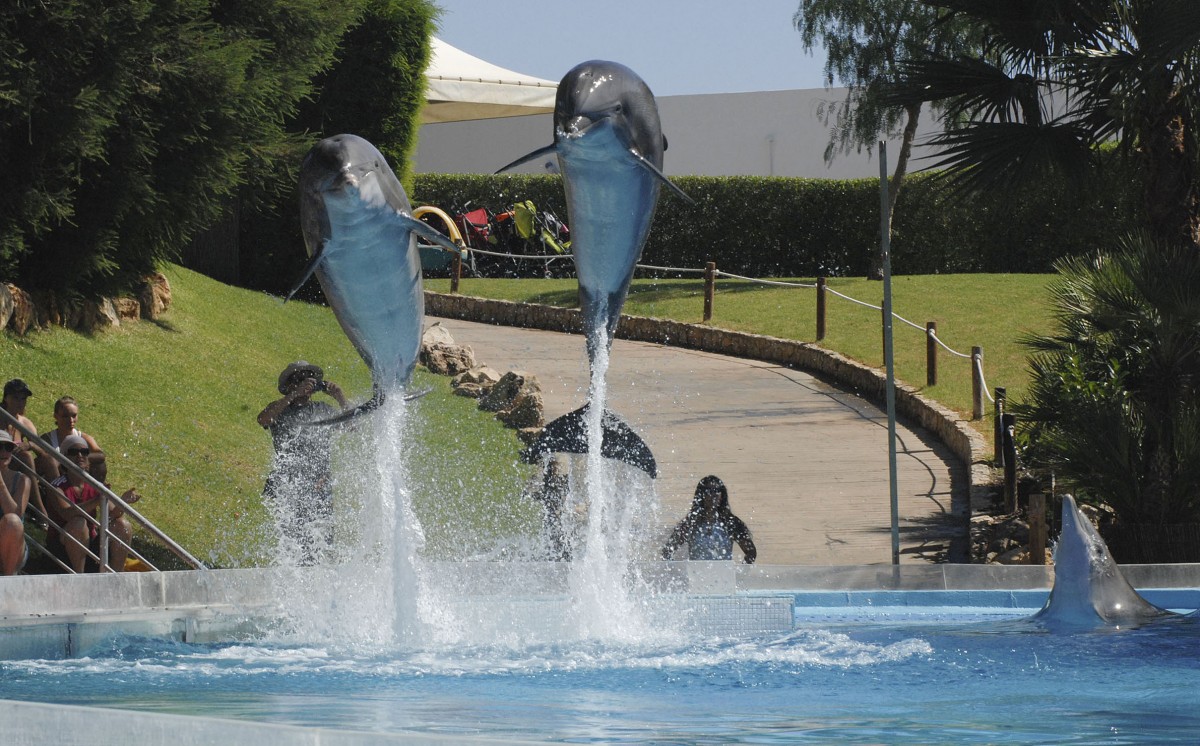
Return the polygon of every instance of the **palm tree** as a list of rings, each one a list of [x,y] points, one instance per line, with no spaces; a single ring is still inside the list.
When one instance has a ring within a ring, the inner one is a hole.
[[[1200,293],[1200,252],[1180,244],[1160,245],[1142,233],[1119,242],[1114,253],[1064,259],[1055,266],[1060,276],[1049,288],[1058,323],[1058,333],[1025,339],[1031,351],[1031,392],[1015,412],[1029,426],[1022,432],[1026,461],[1051,471],[1087,499],[1108,504],[1123,522],[1134,524],[1162,524],[1200,521]]]
[[[932,140],[945,154],[938,164],[964,191],[1015,187],[1057,171],[1081,180],[1094,163],[1098,144],[1113,140],[1133,159],[1143,177],[1146,226],[1155,241],[1200,243],[1200,143],[1196,140],[1200,106],[1200,4],[1194,0],[926,0],[957,21],[965,19],[978,25],[986,38],[982,55],[919,59],[907,64],[905,80],[893,88],[890,100],[901,105],[913,101],[941,102],[953,128]]]

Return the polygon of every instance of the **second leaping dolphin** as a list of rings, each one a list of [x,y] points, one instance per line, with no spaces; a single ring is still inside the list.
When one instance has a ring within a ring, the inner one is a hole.
[[[642,79],[628,67],[614,62],[594,60],[575,65],[560,81],[556,95],[553,143],[504,166],[499,172],[555,152],[564,183],[588,357],[594,371],[598,353],[610,348],[635,268],[651,226],[660,188],[663,183],[690,203],[690,199],[662,174],[663,154],[667,146],[653,93]],[[547,435],[527,449],[526,458],[531,460],[553,450],[583,452],[587,450],[583,420],[587,405],[546,426]],[[616,429],[619,419],[610,412],[603,413],[605,450],[611,444],[626,455],[615,455],[655,476],[656,469],[648,448],[628,427]]]
[[[349,133],[323,139],[310,150],[301,166],[299,183],[302,232],[310,258],[301,279],[288,295],[289,299],[314,272],[342,328],[371,371],[374,393],[369,401],[334,419],[344,420],[379,406],[389,392],[405,388],[416,363],[421,339],[424,309],[419,252],[415,244],[417,234],[456,253],[460,249],[442,234],[412,216],[410,201],[383,155],[369,141]]]

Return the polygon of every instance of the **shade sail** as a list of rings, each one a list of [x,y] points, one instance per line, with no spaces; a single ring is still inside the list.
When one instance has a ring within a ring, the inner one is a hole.
[[[557,83],[521,74],[492,64],[468,54],[435,37],[431,40],[432,52],[430,64],[426,72],[427,82],[426,103],[422,110],[422,124],[543,114],[553,111]]]

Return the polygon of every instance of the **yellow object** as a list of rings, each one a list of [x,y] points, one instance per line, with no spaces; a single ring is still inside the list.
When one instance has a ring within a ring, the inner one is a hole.
[[[439,208],[432,206],[420,206],[413,210],[413,217],[419,219],[424,215],[429,214],[437,216],[444,224],[447,230],[449,236],[456,245],[463,246],[464,244],[461,234],[452,218],[444,211]],[[444,247],[436,246],[447,251]]]
[[[123,571],[126,572],[148,572],[153,570],[153,568],[139,559],[131,557],[127,557],[124,562]]]

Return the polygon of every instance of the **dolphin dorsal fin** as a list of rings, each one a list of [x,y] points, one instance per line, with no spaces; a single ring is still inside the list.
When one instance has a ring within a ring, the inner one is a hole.
[[[657,177],[661,181],[672,191],[684,200],[689,204],[695,206],[696,202],[676,185],[653,164],[634,149],[629,149],[631,154],[641,166]]]
[[[499,174],[516,167],[522,164],[533,160],[556,152],[557,144],[551,144],[531,152],[495,171],[494,174]]]

